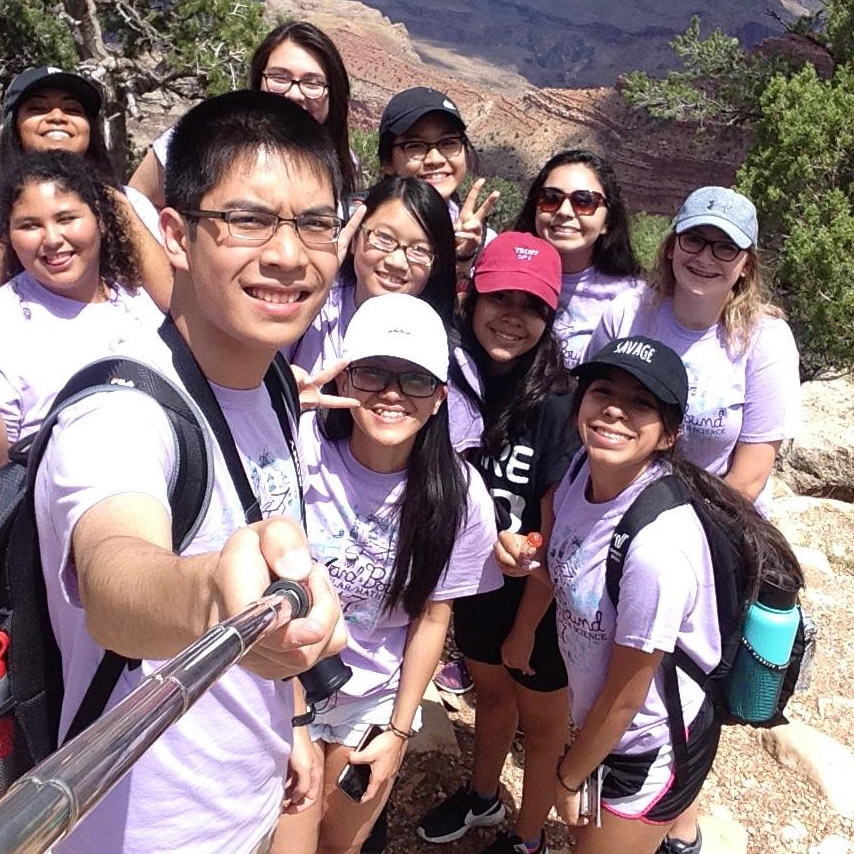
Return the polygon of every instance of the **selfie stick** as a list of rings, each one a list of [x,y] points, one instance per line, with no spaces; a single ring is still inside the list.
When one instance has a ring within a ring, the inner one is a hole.
[[[308,592],[296,582],[281,579],[269,586],[264,596],[237,615],[209,629],[197,641],[155,671],[117,705],[15,783],[0,802],[0,854],[41,854],[72,831],[78,821],[110,791],[155,740],[259,640],[281,626],[283,621],[305,616],[310,606]]]

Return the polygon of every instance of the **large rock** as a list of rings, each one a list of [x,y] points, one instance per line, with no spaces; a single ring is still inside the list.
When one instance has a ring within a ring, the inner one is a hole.
[[[748,846],[748,835],[746,829],[736,821],[717,816],[710,815],[708,816],[700,816],[698,820],[701,830],[703,839],[702,850],[703,854],[746,854]]]
[[[760,731],[760,739],[763,747],[781,764],[815,783],[822,791],[833,809],[845,818],[854,818],[854,754],[837,740],[802,722],[794,722]]]
[[[831,497],[847,501],[854,501],[854,382],[847,378],[810,382],[802,385],[802,426],[799,435],[790,448],[786,449],[781,456],[778,474],[796,493]]]
[[[422,753],[434,751],[448,755],[459,756],[460,752],[458,744],[444,705],[437,689],[431,680],[428,686],[421,704],[422,712],[422,729],[410,740],[409,751],[416,753]]]

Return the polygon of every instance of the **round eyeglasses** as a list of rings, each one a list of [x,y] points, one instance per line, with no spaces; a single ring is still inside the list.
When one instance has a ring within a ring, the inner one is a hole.
[[[435,393],[440,381],[431,374],[420,371],[412,371],[398,372],[367,366],[351,366],[346,369],[351,383],[355,389],[367,392],[378,393],[384,392],[392,383],[396,382],[402,394],[414,398],[429,398]]]
[[[692,255],[699,255],[708,245],[711,249],[712,255],[718,260],[725,262],[733,262],[743,250],[730,240],[707,240],[696,232],[690,230],[677,235],[677,241],[680,248],[685,252]]]
[[[544,213],[554,213],[558,211],[565,200],[568,200],[573,211],[576,216],[591,216],[602,206],[607,207],[607,200],[602,194],[596,191],[584,190],[577,190],[567,193],[553,187],[542,187],[538,193],[537,208]]]
[[[404,244],[398,241],[391,235],[384,231],[362,227],[361,230],[368,245],[387,254],[395,252],[401,248],[409,264],[430,267],[435,259],[435,253],[425,246],[417,244]]]
[[[393,144],[393,147],[399,148],[409,160],[422,161],[426,158],[430,151],[435,148],[444,159],[450,159],[458,156],[463,150],[466,140],[461,136],[454,136],[441,139],[432,143],[420,140],[411,140]]]
[[[288,223],[293,227],[299,239],[306,245],[322,245],[336,242],[341,232],[344,220],[334,215],[307,212],[291,218],[281,217],[271,212],[244,210],[215,211],[211,210],[186,210],[180,212],[185,216],[192,218],[220,219],[225,221],[230,235],[236,239],[261,243],[269,240],[283,223]]]
[[[271,93],[287,95],[295,84],[304,97],[311,100],[321,98],[328,89],[328,84],[324,81],[312,78],[295,79],[286,74],[275,72],[269,73],[263,72],[262,76],[266,83],[267,89]]]

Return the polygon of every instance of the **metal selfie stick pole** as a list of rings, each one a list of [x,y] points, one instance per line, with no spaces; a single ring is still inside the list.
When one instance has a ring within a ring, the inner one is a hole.
[[[239,614],[210,629],[195,642],[152,674],[111,710],[16,782],[0,802],[0,854],[40,854],[64,837],[113,787],[168,726],[181,717],[199,697],[257,641],[270,632],[280,616],[292,619],[306,615],[310,600],[304,588],[296,582],[281,580],[270,585],[264,597]]]

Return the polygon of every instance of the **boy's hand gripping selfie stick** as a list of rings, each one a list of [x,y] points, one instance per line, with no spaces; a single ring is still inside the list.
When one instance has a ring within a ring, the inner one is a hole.
[[[310,607],[310,595],[300,583],[280,579],[269,586],[264,596],[237,615],[209,629],[196,641],[145,679],[138,687],[94,723],[13,784],[0,803],[0,854],[41,854],[73,830],[79,820],[104,797],[170,724],[178,720],[223,673],[240,660],[254,643],[281,626],[281,618],[294,619],[307,615]],[[314,703],[332,694],[342,683],[340,657],[334,656],[340,666],[332,668],[337,684],[328,685],[324,675],[329,666],[312,675],[313,668],[299,678],[307,677]]]

